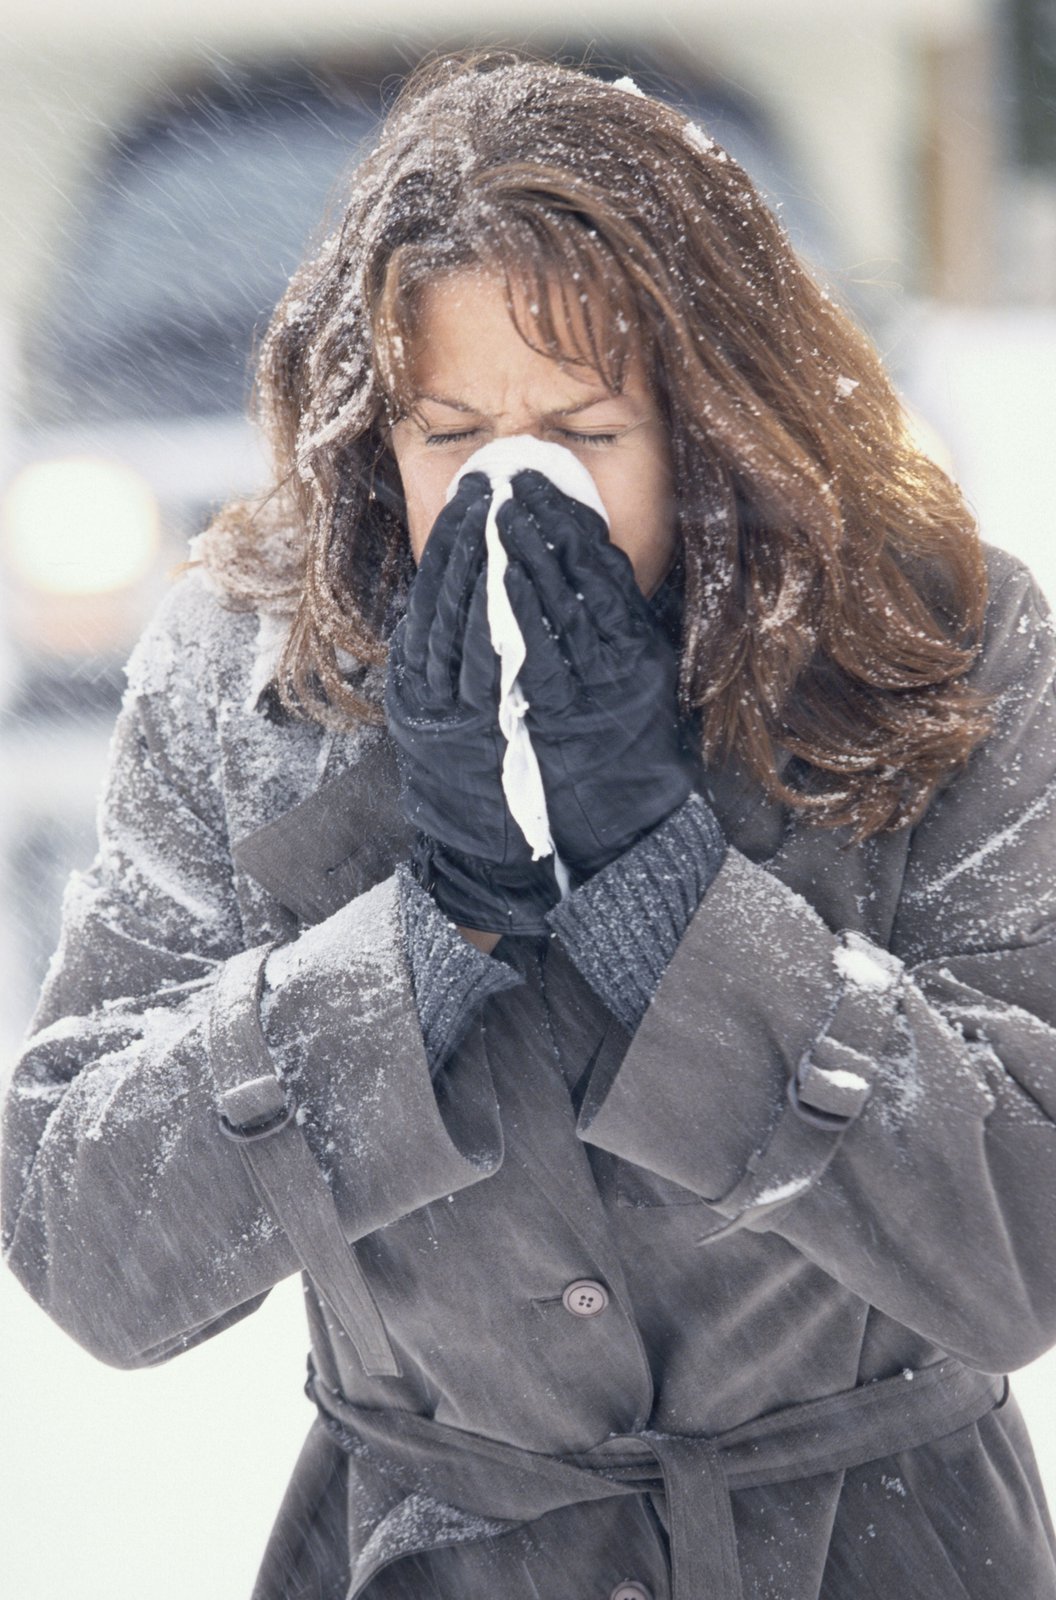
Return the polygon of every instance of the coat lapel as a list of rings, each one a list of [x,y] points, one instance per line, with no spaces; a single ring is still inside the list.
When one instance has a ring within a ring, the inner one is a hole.
[[[350,767],[281,815],[242,838],[231,850],[236,864],[307,924],[319,922],[387,877],[410,852],[415,834],[398,809],[399,777],[390,739],[375,738]]]
[[[318,922],[390,875],[398,862],[409,857],[415,834],[398,809],[399,778],[391,739],[380,735],[374,738],[343,773],[323,784],[307,798],[237,842],[232,851],[236,864],[307,924]],[[785,807],[768,800],[757,782],[734,756],[721,767],[704,769],[699,786],[715,808],[730,841],[756,863],[773,857],[785,841],[788,823]],[[779,771],[783,772],[792,757],[780,750]]]
[[[769,798],[759,782],[735,752],[721,765],[702,768],[697,786],[712,806],[729,842],[756,864],[768,862],[779,853],[795,820],[784,805]],[[778,774],[784,778],[793,758],[790,752],[779,745],[776,750]]]

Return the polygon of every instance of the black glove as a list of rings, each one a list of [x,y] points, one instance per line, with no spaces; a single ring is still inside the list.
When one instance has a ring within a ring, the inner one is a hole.
[[[447,915],[460,924],[480,930],[518,934],[547,932],[544,915],[560,898],[551,857],[537,861],[507,806],[500,778],[506,742],[498,726],[499,659],[492,646],[487,619],[484,533],[492,487],[484,474],[468,474],[435,522],[409,593],[407,611],[394,630],[390,648],[385,704],[401,777],[400,810],[420,832],[413,857],[416,875]]]
[[[525,470],[512,478],[513,498],[497,513],[500,535],[509,558],[505,584],[528,652],[518,680],[528,702],[526,720],[542,773],[552,836],[561,858],[583,878],[590,876],[670,815],[694,789],[695,760],[679,718],[677,700],[678,659],[676,649],[639,591],[629,558],[611,543],[603,520],[592,509],[567,496],[539,472]]]

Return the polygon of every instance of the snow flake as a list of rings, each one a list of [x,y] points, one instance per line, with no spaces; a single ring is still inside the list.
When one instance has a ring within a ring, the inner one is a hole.
[[[712,153],[716,147],[714,142],[696,123],[689,121],[684,125],[683,135],[687,143],[705,153]]]
[[[897,958],[853,930],[847,930],[844,935],[844,942],[833,950],[832,959],[834,965],[847,984],[859,989],[883,992],[892,988],[902,975],[903,965]]]
[[[810,582],[808,576],[792,572],[784,578],[781,589],[770,611],[760,615],[757,625],[759,631],[764,633],[786,625],[799,615],[803,602],[809,592]]]
[[[125,668],[128,691],[133,696],[165,693],[169,689],[176,664],[175,642],[170,634],[146,630],[134,647]]]
[[[853,1090],[864,1090],[868,1088],[867,1080],[859,1074],[845,1068],[824,1068],[815,1064],[814,1069],[819,1075],[823,1075],[826,1082],[835,1087]]]
[[[727,153],[718,146],[715,141],[702,130],[698,124],[690,121],[683,126],[683,137],[686,143],[703,154],[711,155],[719,162],[728,161]]]
[[[470,1513],[418,1491],[410,1495],[388,1512],[377,1525],[358,1554],[352,1574],[354,1588],[356,1580],[403,1555],[434,1547],[498,1536],[510,1530],[511,1522]]]
[[[258,614],[258,623],[253,662],[250,674],[247,694],[242,708],[248,712],[254,711],[261,693],[275,675],[279,659],[289,631],[290,617],[261,610]]]
[[[810,1176],[791,1179],[782,1184],[776,1184],[765,1189],[755,1198],[754,1206],[768,1206],[775,1205],[794,1196],[809,1187],[812,1181]]]
[[[1019,837],[1032,821],[1051,807],[1056,799],[1056,784],[1050,784],[1008,826],[996,831],[981,845],[967,853],[944,873],[933,879],[918,893],[921,898],[945,892],[956,879],[966,873],[974,873],[984,866],[992,866],[990,859],[1018,841]]]

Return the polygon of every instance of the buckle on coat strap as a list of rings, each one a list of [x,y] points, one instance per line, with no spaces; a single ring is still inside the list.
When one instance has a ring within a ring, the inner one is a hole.
[[[236,1143],[250,1142],[269,1137],[285,1128],[295,1115],[297,1107],[294,1097],[286,1092],[274,1074],[269,1072],[260,1077],[243,1082],[223,1093],[220,1098],[219,1128],[224,1137]]]

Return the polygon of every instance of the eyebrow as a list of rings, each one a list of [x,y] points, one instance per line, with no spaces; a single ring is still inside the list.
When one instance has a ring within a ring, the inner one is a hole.
[[[551,417],[567,417],[575,415],[605,400],[624,398],[621,393],[605,390],[597,392],[591,397],[572,406],[548,413]],[[479,415],[473,408],[453,398],[426,393],[420,393],[415,397],[414,404],[424,400],[447,407],[466,414]]]

